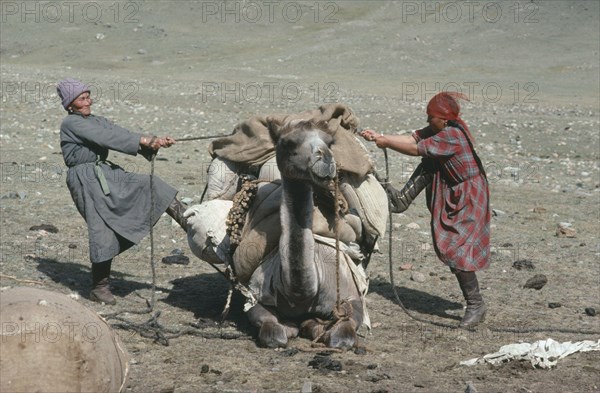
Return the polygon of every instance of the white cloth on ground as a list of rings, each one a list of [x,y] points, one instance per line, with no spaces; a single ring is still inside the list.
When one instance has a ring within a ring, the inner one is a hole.
[[[550,368],[556,365],[559,360],[574,353],[600,350],[600,339],[597,341],[587,340],[576,342],[566,342],[560,343],[550,338],[545,340],[540,340],[533,343],[515,343],[502,346],[498,352],[485,355],[480,358],[475,358],[460,362],[461,365],[472,366],[477,364],[486,363],[494,365],[500,364],[512,360],[529,360],[534,368]]]

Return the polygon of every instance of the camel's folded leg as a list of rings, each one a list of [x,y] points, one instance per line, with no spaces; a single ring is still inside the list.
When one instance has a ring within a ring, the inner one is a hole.
[[[357,337],[356,330],[361,326],[363,318],[363,305],[361,300],[351,300],[345,304],[350,307],[347,311],[349,310],[348,317],[343,318],[336,321],[329,327],[321,321],[313,318],[305,321],[301,324],[300,331],[300,336],[307,338],[313,341],[316,340],[323,343],[329,347],[334,348],[339,348],[348,349],[354,347],[357,343]]]
[[[269,348],[286,347],[289,339],[298,336],[298,330],[296,327],[287,325],[280,323],[275,315],[269,310],[260,304],[256,304],[247,312],[250,322],[255,326],[259,328],[258,339],[260,345]]]

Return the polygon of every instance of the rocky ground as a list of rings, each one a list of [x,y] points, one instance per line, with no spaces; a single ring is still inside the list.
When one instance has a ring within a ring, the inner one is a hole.
[[[406,213],[393,216],[393,248],[390,266],[387,234],[369,265],[370,292],[367,298],[373,329],[362,333],[366,351],[321,354],[300,338],[283,351],[258,348],[236,295],[227,320],[220,322],[229,284],[215,269],[191,255],[183,232],[164,216],[154,230],[158,322],[172,331],[198,326],[194,335],[182,335],[162,343],[116,326],[133,360],[126,392],[463,392],[469,385],[478,392],[597,392],[600,388],[598,352],[577,353],[559,361],[553,370],[534,369],[526,362],[513,361],[499,366],[462,366],[458,362],[496,351],[503,345],[552,338],[557,341],[599,340],[600,272],[598,268],[600,203],[598,39],[600,13],[597,2],[436,3],[438,8],[419,2],[246,2],[139,1],[135,2],[81,2],[73,6],[70,20],[67,5],[60,2],[33,2],[27,14],[22,2],[2,2],[1,49],[2,102],[0,117],[1,189],[1,233],[0,288],[29,285],[80,295],[79,301],[101,313],[143,309],[153,293],[149,238],[119,257],[114,264],[114,285],[119,305],[112,307],[90,303],[86,226],[69,197],[57,131],[64,114],[55,95],[55,82],[70,75],[94,84],[94,112],[138,132],[167,133],[175,137],[224,135],[238,122],[256,114],[295,113],[332,101],[349,104],[364,126],[388,133],[405,133],[424,125],[426,102],[436,90],[460,90],[470,96],[462,111],[476,138],[478,151],[489,174],[494,215],[492,219],[493,263],[479,278],[490,311],[485,325],[472,332],[446,328],[414,320],[398,306],[391,283],[392,274],[397,294],[413,316],[440,323],[456,324],[462,314],[462,298],[454,278],[436,258],[431,243],[428,214],[422,195]],[[159,153],[154,172],[180,190],[180,196],[192,205],[201,199],[209,159],[206,141],[182,142]],[[408,178],[418,160],[390,153],[390,179],[398,187]],[[111,159],[131,171],[150,173],[150,164],[141,158],[114,154]],[[164,264],[162,258],[180,252],[189,257],[189,264]],[[544,275],[548,282],[539,290],[523,287],[534,275]],[[380,174],[385,175],[384,154],[371,146]],[[146,322],[152,315],[122,314],[133,322]],[[517,328],[524,332],[499,332]]]

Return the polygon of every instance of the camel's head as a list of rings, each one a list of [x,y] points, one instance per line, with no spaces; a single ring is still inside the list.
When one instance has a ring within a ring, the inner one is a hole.
[[[327,188],[336,175],[336,164],[330,147],[333,142],[333,137],[327,127],[326,122],[316,122],[301,120],[299,121],[291,121],[283,125],[271,121],[269,129],[271,137],[276,144],[276,157],[278,167],[283,177],[299,180],[309,181],[315,185]]]

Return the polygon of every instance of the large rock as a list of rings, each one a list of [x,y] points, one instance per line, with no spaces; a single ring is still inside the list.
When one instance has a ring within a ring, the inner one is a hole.
[[[109,325],[96,313],[68,296],[36,288],[24,287],[17,287],[0,292],[0,325],[2,330],[0,350],[0,392],[120,392],[124,390],[129,370],[129,357],[118,337]]]

